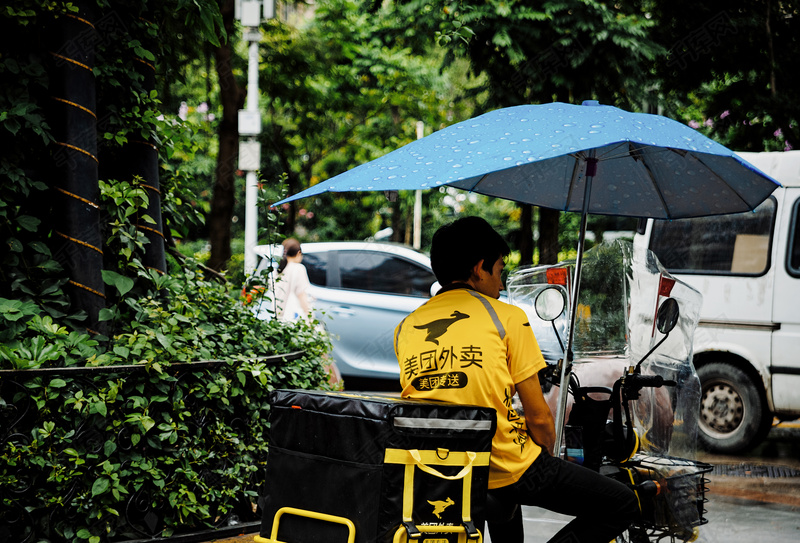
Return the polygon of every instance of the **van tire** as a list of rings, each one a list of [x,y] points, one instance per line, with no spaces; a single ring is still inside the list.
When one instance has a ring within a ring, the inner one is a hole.
[[[697,374],[701,383],[701,400],[698,437],[701,447],[710,452],[725,454],[733,454],[742,452],[760,443],[765,437],[770,428],[772,417],[767,408],[763,395],[747,374],[736,366],[722,362],[712,362],[698,367]]]

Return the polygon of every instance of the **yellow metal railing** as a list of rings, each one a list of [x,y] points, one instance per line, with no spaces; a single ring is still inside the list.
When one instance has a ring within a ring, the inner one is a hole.
[[[270,538],[266,539],[258,535],[253,538],[256,543],[284,543],[277,539],[280,520],[283,515],[294,515],[344,525],[348,530],[348,536],[347,543],[354,543],[355,539],[355,527],[352,521],[343,517],[289,507],[280,508],[274,517],[271,531]]]

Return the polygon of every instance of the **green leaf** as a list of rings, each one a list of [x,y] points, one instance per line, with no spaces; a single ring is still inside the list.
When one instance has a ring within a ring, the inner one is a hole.
[[[134,286],[134,280],[111,270],[102,270],[103,281],[107,284],[116,287],[121,295],[123,296],[129,292]]]
[[[141,419],[141,423],[145,429],[145,431],[148,431],[155,426],[156,423],[155,420],[150,417],[145,415]]]
[[[96,496],[105,493],[108,489],[110,485],[110,480],[106,477],[101,477],[96,480],[92,486],[92,496]]]
[[[107,406],[103,401],[99,401],[91,404],[91,411],[95,412],[103,416],[107,416]]]
[[[16,135],[21,125],[16,119],[8,119],[2,124],[6,129],[14,135]]]
[[[23,228],[31,232],[35,232],[41,222],[40,219],[31,216],[25,215],[17,217],[17,223]]]
[[[58,378],[56,378],[51,380],[49,386],[52,388],[62,388],[67,386],[67,384],[65,380]]]
[[[114,346],[113,348],[113,352],[119,356],[124,359],[127,359],[130,355],[130,349],[126,347],[122,346]]]

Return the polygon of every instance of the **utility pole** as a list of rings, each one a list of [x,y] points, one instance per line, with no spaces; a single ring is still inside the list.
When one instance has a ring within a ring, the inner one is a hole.
[[[414,214],[413,221],[413,245],[414,249],[421,250],[422,210],[422,190],[416,190],[415,193]],[[417,139],[422,139],[424,136],[424,125],[423,121],[417,121],[416,126],[416,133]]]
[[[257,265],[257,256],[254,249],[258,241],[258,181],[257,172],[260,168],[260,144],[257,137],[261,132],[261,118],[259,108],[258,68],[259,62],[259,43],[262,37],[259,29],[262,19],[262,5],[263,7],[263,18],[271,18],[274,13],[274,0],[248,0],[236,1],[236,16],[244,27],[243,36],[248,42],[248,77],[246,109],[238,111],[239,134],[242,138],[239,148],[239,169],[246,172],[245,207],[245,231],[244,266],[246,275],[252,274]]]

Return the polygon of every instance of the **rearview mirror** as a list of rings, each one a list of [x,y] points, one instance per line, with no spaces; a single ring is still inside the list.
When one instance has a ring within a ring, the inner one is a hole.
[[[657,313],[656,328],[663,334],[667,334],[673,330],[677,324],[680,312],[678,302],[673,298],[669,298],[663,302],[659,308]]]
[[[536,296],[534,304],[536,313],[541,320],[548,321],[553,321],[562,314],[566,306],[566,302],[563,293],[557,287],[547,287],[540,291]]]

